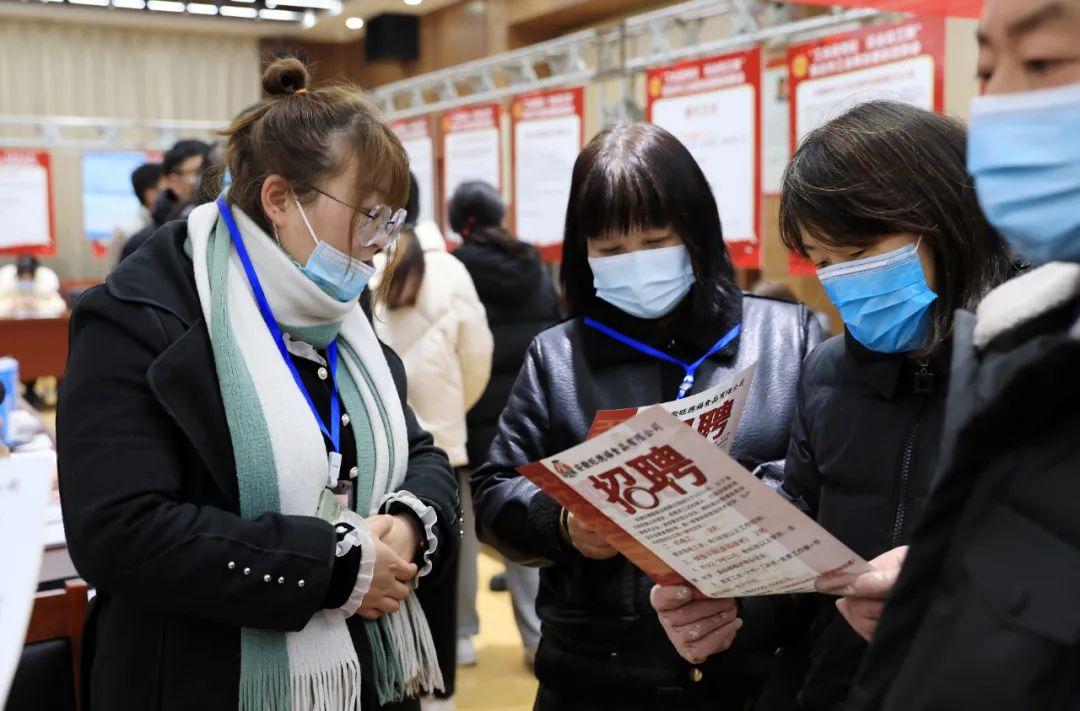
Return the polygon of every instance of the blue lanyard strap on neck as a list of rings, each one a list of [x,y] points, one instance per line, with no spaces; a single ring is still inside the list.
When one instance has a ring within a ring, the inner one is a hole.
[[[304,397],[322,432],[331,442],[334,452],[340,453],[341,407],[340,398],[336,384],[336,375],[338,360],[338,351],[336,341],[330,343],[326,350],[331,385],[330,414],[329,430],[323,421],[287,349],[284,336],[274,316],[262,286],[229,208],[223,196],[219,196],[215,202],[227,228],[250,285],[261,315],[282,357],[301,393]]]
[[[677,399],[683,399],[695,383],[695,372],[708,358],[722,350],[738,336],[741,330],[741,324],[737,324],[698,360],[692,364],[684,362],[651,346],[636,340],[600,323],[587,316],[584,320],[585,325],[627,346],[653,357],[676,365],[684,369],[686,375],[678,390]]]

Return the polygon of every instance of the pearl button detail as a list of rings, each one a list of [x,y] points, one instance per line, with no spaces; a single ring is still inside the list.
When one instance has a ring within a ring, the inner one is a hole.
[[[271,577],[269,574],[265,574],[263,578],[264,582],[270,583],[269,582],[271,581]]]
[[[231,570],[235,569],[236,565],[235,561],[230,561],[227,566],[229,570]]]
[[[303,588],[305,585],[305,580],[302,579],[298,581],[298,587]]]
[[[358,477],[358,467],[352,467],[349,471],[349,478],[352,479],[357,479]]]
[[[285,580],[285,578],[283,577],[279,577],[277,581],[279,585],[280,584],[284,584]]]
[[[341,422],[343,426],[349,426],[351,421],[351,420],[348,414],[343,414],[341,417]]]
[[[250,575],[251,571],[251,569],[247,567],[245,567],[243,571],[243,573],[245,576]]]
[[[317,372],[317,375],[320,380],[326,380],[328,377],[328,370],[324,367],[320,367]]]

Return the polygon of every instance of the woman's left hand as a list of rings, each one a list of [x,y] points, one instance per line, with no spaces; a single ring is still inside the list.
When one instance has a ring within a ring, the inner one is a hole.
[[[869,562],[873,570],[859,575],[837,575],[819,579],[816,586],[819,592],[843,596],[836,604],[837,609],[853,629],[866,640],[870,641],[875,631],[887,600],[897,579],[908,550],[908,546],[901,546],[885,553]]]
[[[651,591],[650,600],[667,635],[681,657],[692,664],[700,664],[713,655],[727,650],[732,644],[743,623],[738,617],[738,606],[733,598],[698,600],[692,599],[692,590],[684,586],[655,586]]]
[[[419,548],[421,539],[419,530],[414,519],[407,514],[385,515],[372,516],[369,520],[373,525],[378,519],[385,519],[388,531],[381,537],[382,542],[388,546],[403,560],[410,562],[415,561]]]

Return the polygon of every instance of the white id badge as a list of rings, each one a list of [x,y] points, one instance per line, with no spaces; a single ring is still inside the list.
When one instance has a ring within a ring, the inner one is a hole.
[[[328,473],[327,484],[328,488],[332,489],[336,487],[339,481],[342,463],[342,455],[338,452],[330,452],[328,455]]]

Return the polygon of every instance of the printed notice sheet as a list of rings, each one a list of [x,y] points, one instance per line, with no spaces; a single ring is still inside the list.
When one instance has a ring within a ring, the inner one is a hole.
[[[701,393],[678,400],[658,405],[711,441],[722,451],[729,453],[739,424],[756,368],[756,362],[722,382]],[[642,408],[598,411],[587,438],[592,439],[636,415]]]
[[[3,573],[0,577],[0,708],[2,708],[19,660],[36,589],[43,550],[46,515],[45,511],[56,465],[55,455],[51,452],[17,455],[0,460],[0,540],[4,541]]]
[[[659,406],[653,406],[581,445],[519,469],[522,473],[600,534],[655,581],[664,585],[689,584],[705,597],[743,597],[814,591],[814,582],[825,573],[868,571],[866,562],[718,448],[714,442]]]

